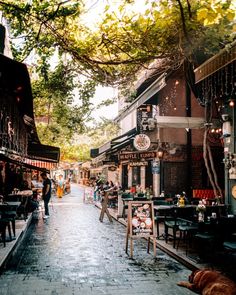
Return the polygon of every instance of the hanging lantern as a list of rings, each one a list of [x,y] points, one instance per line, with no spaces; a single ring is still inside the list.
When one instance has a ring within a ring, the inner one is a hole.
[[[223,121],[222,131],[223,137],[230,137],[231,135],[231,126],[230,121],[225,121],[224,123]]]

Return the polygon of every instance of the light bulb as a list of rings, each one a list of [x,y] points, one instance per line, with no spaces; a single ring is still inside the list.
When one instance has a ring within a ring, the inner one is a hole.
[[[229,105],[230,107],[234,107],[234,105],[235,105],[233,100],[230,100]]]

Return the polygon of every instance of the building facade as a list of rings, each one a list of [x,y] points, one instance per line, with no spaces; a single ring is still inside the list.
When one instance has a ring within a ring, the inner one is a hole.
[[[222,129],[221,138],[224,149],[224,153],[221,160],[222,166],[224,162],[224,175],[225,185],[224,189],[225,201],[231,208],[232,213],[236,215],[236,144],[235,140],[236,130],[236,114],[235,110],[236,90],[236,40],[234,42],[198,67],[195,71],[195,84],[194,89],[199,102],[201,104],[208,110],[208,114],[215,109],[218,115]]]
[[[92,161],[96,162],[100,157],[101,163],[111,163],[116,166],[119,180],[123,189],[129,189],[133,187],[140,186],[144,190],[148,188],[152,190],[154,196],[159,196],[162,191],[167,195],[173,196],[181,193],[185,191],[189,197],[192,197],[193,190],[211,188],[204,162],[203,152],[204,130],[206,121],[205,114],[205,108],[200,104],[191,90],[185,78],[184,71],[179,70],[175,72],[167,73],[156,76],[153,74],[145,79],[136,89],[137,94],[135,99],[127,105],[122,102],[119,104],[126,107],[120,113],[116,120],[120,125],[121,135],[96,150],[92,150],[90,155],[94,156]],[[214,159],[222,159],[223,149],[219,134],[211,133],[211,146]],[[222,176],[223,170],[223,165],[218,165],[219,161],[216,161],[216,169]],[[215,129],[218,127],[214,119],[214,125],[210,126]],[[221,187],[224,187],[224,183],[220,182]]]

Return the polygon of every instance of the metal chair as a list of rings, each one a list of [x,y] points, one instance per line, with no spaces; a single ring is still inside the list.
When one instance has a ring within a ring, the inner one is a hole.
[[[191,246],[192,240],[195,233],[197,232],[198,228],[198,224],[195,223],[190,221],[186,221],[186,225],[183,224],[179,225],[179,229],[180,235],[178,239],[177,247],[177,251],[178,249],[181,241],[183,241],[185,243],[186,251],[186,255],[187,257],[189,247]]]
[[[126,217],[125,210],[128,209],[128,204],[127,206],[126,202],[129,201],[133,200],[133,196],[129,193],[123,193],[121,197],[123,202],[122,218],[126,219],[124,218]]]

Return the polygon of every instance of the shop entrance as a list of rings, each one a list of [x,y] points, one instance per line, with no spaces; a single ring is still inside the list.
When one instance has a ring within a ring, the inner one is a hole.
[[[187,167],[186,162],[164,162],[163,165],[162,175],[161,176],[163,185],[162,189],[167,193],[171,194],[173,196],[176,194],[180,194],[187,189]]]
[[[132,168],[132,186],[136,186],[139,185],[139,187],[141,183],[140,170],[140,166],[135,166],[133,167]]]
[[[128,164],[124,164],[126,165],[122,165],[122,189],[125,190],[123,189],[128,189]]]

